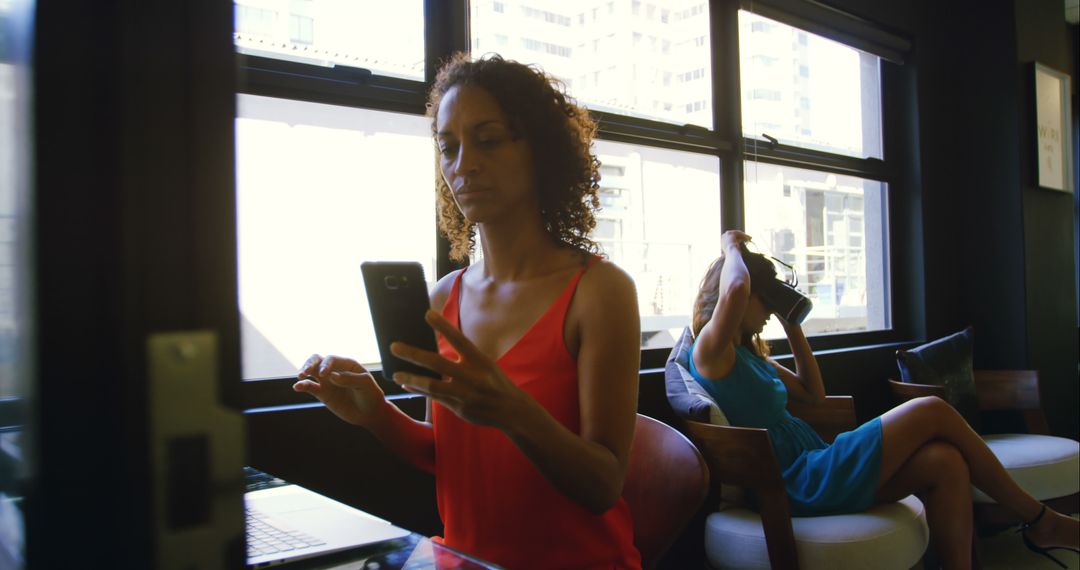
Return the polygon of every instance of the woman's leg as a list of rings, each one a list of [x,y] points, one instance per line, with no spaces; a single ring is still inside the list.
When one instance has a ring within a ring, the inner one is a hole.
[[[932,441],[917,449],[899,469],[879,487],[876,496],[877,502],[894,502],[914,492],[919,492],[926,506],[928,524],[931,534],[931,543],[935,548],[944,568],[971,568],[972,522],[972,504],[968,468],[964,458],[957,448],[945,442]]]
[[[1013,510],[1024,520],[1033,520],[1038,514],[1043,506],[1016,484],[982,439],[950,405],[935,396],[911,400],[881,415],[883,442],[880,488],[897,474],[918,449],[930,442],[940,440],[953,445],[964,458],[973,484],[1000,504]],[[1055,512],[1049,512],[1038,524],[1028,532],[1029,537],[1042,546],[1059,545],[1077,549],[1080,534],[1075,520]]]

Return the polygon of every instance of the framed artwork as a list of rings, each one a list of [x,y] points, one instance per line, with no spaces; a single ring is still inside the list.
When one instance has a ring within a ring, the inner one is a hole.
[[[1038,187],[1065,192],[1073,192],[1071,141],[1071,112],[1070,99],[1071,95],[1070,76],[1041,64],[1033,63],[1036,142],[1036,179]]]

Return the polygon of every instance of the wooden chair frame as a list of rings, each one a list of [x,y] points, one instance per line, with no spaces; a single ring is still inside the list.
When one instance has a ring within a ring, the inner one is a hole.
[[[630,508],[633,518],[634,542],[641,555],[643,569],[654,569],[704,502],[708,492],[710,475],[705,461],[700,452],[689,439],[673,427],[647,416],[637,413],[635,435],[622,495]]]
[[[1050,435],[1048,424],[1041,406],[1038,373],[1034,370],[974,370],[974,378],[979,411],[1016,411],[1022,414],[1029,434]],[[997,504],[976,503],[973,508],[976,525],[983,530],[995,530],[1024,522],[1011,510]],[[932,396],[944,397],[945,392],[942,386],[900,382],[890,378],[889,383],[895,399],[901,403],[917,397]],[[1080,493],[1044,500],[1047,505],[1060,512],[1073,513],[1080,511]]]
[[[774,568],[786,568],[795,569],[799,567],[789,506],[781,472],[766,429],[714,425],[684,419],[686,433],[702,453],[708,466],[713,496],[720,497],[721,484],[743,486],[755,492],[764,532],[770,564]],[[856,427],[854,403],[852,396],[828,396],[824,405],[808,406],[789,403],[788,410],[815,428],[826,441],[830,442],[840,433]]]

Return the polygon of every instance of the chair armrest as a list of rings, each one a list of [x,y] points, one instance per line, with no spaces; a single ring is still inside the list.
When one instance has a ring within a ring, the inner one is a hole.
[[[831,443],[838,434],[855,428],[857,424],[853,396],[828,396],[822,404],[812,405],[789,401],[788,409],[791,414],[803,420],[813,427],[825,441]]]
[[[781,472],[773,451],[768,433],[765,429],[715,425],[685,419],[686,433],[702,453],[709,468],[711,485],[718,491],[721,483],[757,488],[776,484],[782,489],[783,484]]]
[[[715,494],[719,496],[721,483],[744,486],[755,491],[757,498],[771,566],[775,568],[798,568],[796,552],[789,505],[782,477],[767,430],[763,429],[713,425],[685,419],[686,433],[702,453],[709,468],[709,480]]]
[[[945,390],[943,386],[911,383],[897,381],[894,379],[888,379],[890,390],[894,397],[894,401],[899,404],[915,398],[929,396],[935,396],[945,399]]]
[[[999,410],[1014,410],[1022,412],[1029,432],[1035,434],[1049,434],[1049,429],[1041,405],[1038,374],[1036,370],[974,370],[974,377],[980,410],[986,411]]]

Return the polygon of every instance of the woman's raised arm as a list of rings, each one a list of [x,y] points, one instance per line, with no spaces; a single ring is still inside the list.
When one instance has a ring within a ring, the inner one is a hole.
[[[742,244],[750,240],[750,236],[738,230],[729,230],[723,234],[722,243],[724,261],[719,281],[718,299],[711,318],[703,327],[697,337],[692,355],[695,367],[706,378],[722,378],[727,376],[735,362],[735,344],[738,340],[741,324],[749,301],[751,290],[751,279],[742,256]]]

